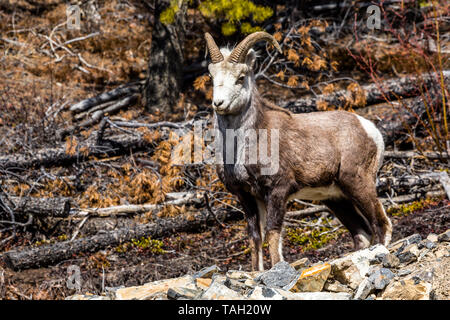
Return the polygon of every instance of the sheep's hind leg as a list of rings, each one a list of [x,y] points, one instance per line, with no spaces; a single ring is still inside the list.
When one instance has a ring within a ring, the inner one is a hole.
[[[372,232],[370,227],[365,219],[358,213],[353,204],[350,200],[346,199],[340,199],[338,200],[327,200],[323,202],[335,215],[341,222],[349,231],[352,237],[354,244],[356,250],[362,249],[367,247],[371,245]]]

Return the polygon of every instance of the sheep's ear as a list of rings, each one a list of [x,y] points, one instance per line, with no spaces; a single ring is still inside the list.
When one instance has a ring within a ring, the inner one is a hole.
[[[256,61],[257,56],[255,51],[252,49],[250,49],[247,54],[246,56],[245,63],[250,67],[248,68],[253,68],[254,65]]]

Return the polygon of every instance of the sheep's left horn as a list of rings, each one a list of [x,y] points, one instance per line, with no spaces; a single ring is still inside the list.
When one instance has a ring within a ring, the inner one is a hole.
[[[276,39],[271,35],[263,31],[259,31],[261,32],[256,32],[249,35],[236,46],[233,50],[228,59],[229,62],[236,63],[243,63],[248,52],[251,47],[256,43],[261,40],[265,40],[269,42],[276,47],[277,50],[281,53],[282,51],[280,46]]]
[[[224,60],[223,56],[215,42],[213,38],[209,33],[205,33],[205,39],[207,44],[207,48],[209,52],[211,57],[212,63],[218,63]]]

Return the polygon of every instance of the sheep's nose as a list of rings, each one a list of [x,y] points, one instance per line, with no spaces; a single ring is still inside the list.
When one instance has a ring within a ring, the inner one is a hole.
[[[223,104],[224,100],[217,100],[219,101],[214,101],[213,104],[215,108],[216,106],[216,108],[221,106]]]

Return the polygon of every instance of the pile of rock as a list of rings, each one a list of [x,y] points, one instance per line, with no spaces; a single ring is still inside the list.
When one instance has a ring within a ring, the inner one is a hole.
[[[90,299],[115,299],[119,300],[138,299],[200,299],[255,300],[272,299],[305,300],[396,299],[406,300],[450,299],[450,229],[440,235],[431,234],[425,239],[415,234],[391,244],[388,248],[379,244],[366,249],[360,250],[328,262],[310,265],[308,259],[304,258],[293,263],[281,262],[268,271],[260,272],[230,271],[223,273],[215,266],[204,269],[195,274],[173,279],[157,281],[140,286],[124,288],[111,288],[102,296],[88,295],[76,295],[66,298],[79,300]]]

